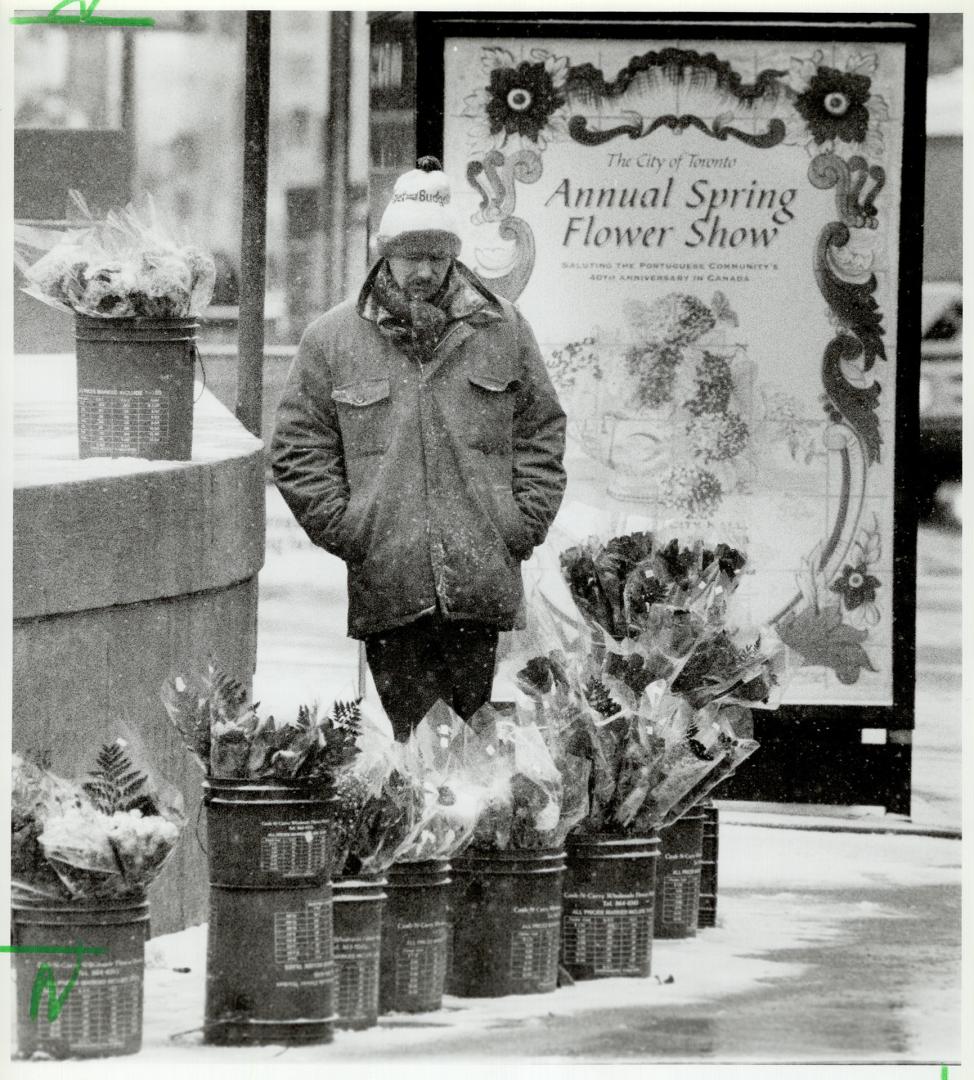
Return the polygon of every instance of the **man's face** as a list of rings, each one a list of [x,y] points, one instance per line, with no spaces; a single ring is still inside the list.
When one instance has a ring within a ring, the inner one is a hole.
[[[389,267],[395,281],[410,300],[430,300],[436,293],[445,279],[453,259],[452,246],[449,240],[421,239],[411,240],[407,237],[396,248],[395,253],[387,256]]]

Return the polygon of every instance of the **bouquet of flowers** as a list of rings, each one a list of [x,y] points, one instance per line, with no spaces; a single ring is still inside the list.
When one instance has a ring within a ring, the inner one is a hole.
[[[760,709],[778,708],[782,694],[787,653],[782,643],[771,628],[750,632],[739,629],[726,628],[698,643],[672,684],[673,693],[683,695],[696,709],[718,701],[724,705],[734,704]]]
[[[659,541],[651,533],[635,533],[602,543],[592,541],[565,551],[560,562],[583,621],[573,624],[574,638],[536,616],[541,641],[558,641],[562,648],[533,655],[515,676],[519,689],[533,701],[536,720],[556,758],[565,752],[588,762],[588,812],[578,831],[636,833],[669,824],[702,798],[758,747],[741,733],[749,704],[772,708],[779,702],[785,649],[769,630],[749,635],[728,626],[728,602],[746,562],[742,553],[728,546],[681,545],[676,541]]]
[[[370,719],[363,717],[357,741],[358,755],[336,772],[334,792],[336,807],[332,830],[333,857],[332,878],[382,874],[394,860],[397,852],[415,833],[419,826],[424,805],[422,783],[408,771],[403,760],[402,746]]]
[[[403,756],[407,771],[420,780],[423,797],[423,806],[416,830],[395,853],[395,862],[451,858],[465,849],[472,840],[477,823],[486,806],[495,782],[494,761],[482,739],[443,701],[437,701],[413,732],[403,748]]]
[[[294,720],[276,721],[273,716],[260,717],[257,703],[248,703],[246,689],[211,662],[204,674],[190,673],[170,678],[162,687],[161,696],[173,725],[208,777],[226,779],[328,780],[357,754],[361,717],[359,702],[335,702],[329,711],[321,716],[317,705],[301,706]]]
[[[79,226],[63,231],[39,231],[21,227],[20,242],[30,247],[47,246],[51,247],[38,261],[30,263],[20,254],[15,259],[29,284],[24,291],[47,304],[61,310],[94,317],[120,317],[179,318],[200,314],[210,302],[215,284],[215,264],[210,256],[193,245],[178,245],[160,226],[151,197],[146,199],[146,209],[140,213],[132,204],[107,214],[104,220],[96,221],[80,193],[71,190],[70,195],[82,216]]]
[[[725,544],[683,546],[676,540],[663,541],[644,531],[612,538],[604,545],[596,541],[567,549],[561,556],[562,569],[577,608],[588,625],[594,653],[601,662],[601,674],[628,707],[635,708],[643,691],[659,679],[699,704],[735,695],[735,700],[774,708],[785,649],[769,629],[749,636],[727,629],[728,602],[738,584],[747,560],[741,552]]]
[[[133,763],[125,740],[119,739],[101,748],[93,772],[81,783],[59,777],[36,760],[14,754],[11,815],[13,896],[59,900],[120,899],[139,896],[157,876],[176,845],[185,821],[178,792],[152,784],[146,774]]]
[[[557,763],[536,723],[522,715],[515,718],[502,715],[486,704],[471,718],[470,725],[485,743],[486,753],[494,764],[494,777],[485,806],[475,830],[471,846],[483,850],[560,848],[571,829],[583,819],[588,809],[588,763],[559,746]]]

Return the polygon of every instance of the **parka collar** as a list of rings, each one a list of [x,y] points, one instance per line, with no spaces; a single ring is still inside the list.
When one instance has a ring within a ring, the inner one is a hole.
[[[463,321],[472,326],[486,325],[504,317],[498,298],[485,287],[474,273],[457,259],[450,269],[451,280],[448,286],[446,312],[449,323]],[[378,260],[368,275],[358,296],[357,306],[360,316],[380,326],[392,320],[393,316],[379,303],[375,295],[375,281],[386,262],[384,258]]]

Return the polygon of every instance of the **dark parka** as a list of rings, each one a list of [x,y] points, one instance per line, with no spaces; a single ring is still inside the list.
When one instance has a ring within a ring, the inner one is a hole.
[[[543,540],[561,502],[566,479],[563,465],[565,420],[530,327],[513,305],[478,286],[478,309],[450,323],[427,363],[410,359],[368,315],[367,286],[360,297],[337,306],[310,325],[301,341],[279,405],[270,454],[275,480],[288,506],[313,542],[343,559],[348,567],[349,635],[358,638],[406,623],[438,607],[449,618],[478,620],[501,629],[512,629],[522,597],[520,563]]]

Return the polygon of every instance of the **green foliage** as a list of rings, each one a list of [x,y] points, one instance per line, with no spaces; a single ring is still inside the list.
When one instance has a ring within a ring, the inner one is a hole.
[[[155,804],[148,792],[146,775],[133,764],[127,752],[127,743],[122,739],[117,739],[112,743],[103,745],[96,760],[96,767],[90,774],[89,779],[82,783],[82,788],[99,811],[107,815],[134,809],[150,813],[155,812]]]

